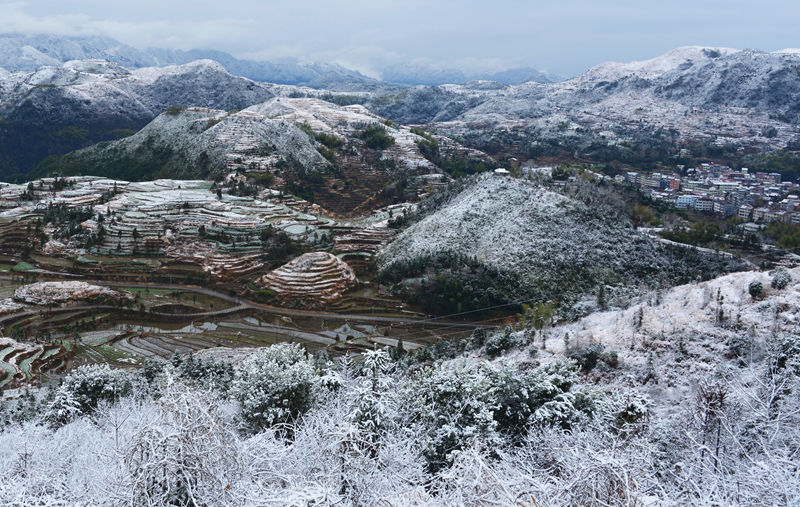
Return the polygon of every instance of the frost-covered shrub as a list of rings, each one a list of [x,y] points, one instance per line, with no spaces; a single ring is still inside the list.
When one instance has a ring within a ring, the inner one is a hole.
[[[519,372],[513,366],[502,363],[496,366],[486,364],[482,369],[489,381],[494,409],[494,417],[499,431],[515,439],[523,437],[527,431],[530,420],[537,410],[547,403],[569,390],[577,378],[575,365],[570,362],[558,362],[542,366],[530,372]]]
[[[748,358],[753,350],[753,341],[751,336],[746,333],[737,333],[730,338],[728,345],[728,357],[739,359],[742,364],[746,363],[745,359]]]
[[[485,351],[489,357],[497,357],[509,349],[524,347],[528,342],[527,337],[525,332],[512,332],[511,328],[507,328],[503,331],[492,335],[485,342]]]
[[[434,472],[452,464],[452,453],[476,445],[491,449],[500,444],[501,440],[497,432],[494,416],[491,383],[484,371],[468,364],[459,364],[425,369],[409,384],[401,395],[400,407],[402,407],[404,421],[419,443],[429,471]]]
[[[583,390],[571,391],[572,386],[578,380],[578,366],[573,360],[564,360],[544,365],[534,370],[531,381],[530,386],[535,388],[533,398],[536,407],[528,422],[538,426],[559,426],[565,428],[569,428],[580,421],[592,418],[599,409],[600,397],[598,393]]]
[[[235,483],[241,472],[237,458],[236,435],[226,423],[219,399],[205,391],[193,389],[177,384],[168,387],[159,401],[158,419],[145,426],[132,438],[125,452],[124,461],[125,473],[120,501],[132,505],[216,505],[233,503],[230,485]]]
[[[748,291],[752,298],[756,299],[761,297],[763,293],[763,286],[762,282],[758,280],[755,280],[750,282],[748,286]]]
[[[215,388],[224,394],[228,392],[234,377],[234,370],[232,364],[225,362],[219,362],[211,360],[203,360],[194,356],[191,352],[184,355],[176,355],[172,357],[171,363],[177,370],[178,374],[181,378],[191,382],[195,382],[203,386],[209,386]]]
[[[466,340],[442,338],[438,340],[433,346],[435,357],[438,359],[452,359],[462,354],[466,348],[467,343]]]
[[[564,392],[556,394],[552,399],[546,402],[536,409],[531,419],[534,424],[548,426],[559,426],[565,428],[569,428],[581,421],[587,415],[591,415],[594,410],[594,403],[588,393],[580,391],[576,392]]]
[[[413,359],[417,362],[435,361],[442,359],[453,359],[461,355],[468,349],[475,347],[475,341],[471,338],[441,338],[433,344],[429,343],[413,352]]]
[[[584,372],[590,371],[599,365],[613,368],[618,365],[618,356],[616,351],[612,351],[606,352],[604,344],[598,343],[593,343],[584,347],[580,346],[572,347],[568,349],[566,355],[571,359],[573,359]]]
[[[783,268],[778,268],[774,273],[771,282],[771,287],[780,290],[786,288],[791,281],[791,276],[787,270]]]
[[[278,344],[256,352],[243,361],[236,375],[231,390],[234,397],[241,405],[241,418],[249,430],[257,432],[277,424],[291,422],[310,408],[314,399],[318,378],[312,364],[303,348],[297,344]]]
[[[107,365],[89,365],[79,367],[65,378],[61,386],[57,389],[54,400],[49,407],[47,418],[56,423],[65,423],[76,415],[92,413],[101,401],[112,402],[131,393],[132,385],[130,377],[125,371],[112,369]]]
[[[788,334],[778,338],[773,346],[773,358],[774,369],[778,370],[787,368],[796,374],[800,375],[800,335],[794,334]]]
[[[479,328],[474,330],[470,338],[470,347],[473,349],[478,349],[484,346],[487,336],[486,330],[482,328]]]
[[[584,415],[594,410],[585,393],[568,393],[577,378],[577,366],[571,361],[557,361],[526,372],[519,371],[512,365],[501,362],[497,365],[468,363],[449,364],[425,370],[401,392],[399,407],[406,424],[419,441],[429,470],[434,472],[452,464],[452,453],[472,447],[494,450],[503,436],[516,440],[523,438],[533,424],[557,424],[568,426]]]
[[[632,390],[624,392],[615,392],[603,398],[602,403],[603,407],[604,417],[608,418],[608,422],[615,430],[627,432],[632,427],[646,420],[650,413],[649,400],[643,395]]]

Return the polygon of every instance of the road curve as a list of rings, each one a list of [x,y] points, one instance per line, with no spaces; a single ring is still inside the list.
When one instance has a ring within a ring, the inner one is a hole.
[[[422,325],[434,327],[461,328],[468,329],[497,327],[478,324],[427,319],[421,319],[355,314],[343,314],[339,313],[278,307],[255,302],[245,299],[228,295],[208,288],[186,285],[96,281],[86,280],[97,285],[120,288],[129,287],[163,290],[183,290],[218,298],[242,307],[266,313],[293,317],[314,318],[329,320],[342,320],[366,323],[410,325]],[[201,314],[186,314],[186,316],[197,316]]]
[[[163,290],[178,290],[191,292],[217,298],[234,304],[233,307],[209,312],[185,313],[144,312],[144,315],[177,319],[215,318],[247,310],[276,315],[303,318],[395,325],[421,325],[433,328],[468,329],[483,328],[487,329],[497,327],[491,325],[463,322],[444,321],[436,319],[420,319],[372,315],[350,314],[278,307],[255,302],[206,288],[190,285],[132,282],[112,282],[82,278],[86,282],[102,286],[118,288],[130,287]],[[43,313],[64,313],[72,311],[103,310],[138,313],[136,309],[107,305],[80,305],[27,310],[10,314],[0,317],[0,324]],[[12,279],[3,274],[0,279]]]

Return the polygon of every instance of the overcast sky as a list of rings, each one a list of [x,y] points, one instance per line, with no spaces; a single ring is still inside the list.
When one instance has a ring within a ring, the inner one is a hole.
[[[136,47],[209,48],[227,51],[238,57],[264,59],[287,57],[340,63],[377,77],[382,66],[395,63],[424,63],[474,70],[500,70],[515,66],[531,66],[568,77],[606,60],[625,61],[649,58],[683,45],[702,45],[760,49],[767,51],[800,46],[800,2],[785,0],[613,0],[394,0],[390,1],[282,0],[59,0],[0,1],[0,32],[108,35]]]

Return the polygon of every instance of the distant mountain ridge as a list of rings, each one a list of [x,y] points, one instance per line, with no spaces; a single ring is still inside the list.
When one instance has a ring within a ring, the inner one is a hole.
[[[595,66],[580,76],[558,83],[527,82],[516,86],[483,79],[462,84],[408,87],[388,84],[330,66],[324,75],[307,74],[302,79],[313,79],[308,86],[270,84],[234,75],[216,60],[198,60],[179,65],[139,67],[155,58],[106,38],[91,38],[85,45],[68,38],[20,37],[13,44],[0,36],[0,49],[10,44],[15,51],[0,51],[0,61],[14,60],[17,65],[31,65],[89,54],[98,57],[45,66],[29,72],[0,72],[0,177],[28,172],[46,157],[132,134],[174,104],[232,111],[262,103],[275,96],[290,98],[322,98],[343,106],[360,104],[379,116],[403,124],[416,124],[477,149],[491,152],[500,145],[519,147],[519,157],[561,156],[636,164],[661,163],[685,147],[735,154],[800,147],[800,50],[768,52],[694,46],[679,48],[649,60],[625,63],[609,62]],[[163,51],[162,59],[191,58],[200,54]],[[99,56],[111,54],[130,63],[132,70]],[[39,40],[38,49],[24,43]],[[231,57],[228,67],[242,63]],[[213,54],[224,61],[225,53]]]
[[[83,37],[47,35],[7,35],[0,35],[0,67],[10,71],[34,71],[44,66],[58,66],[70,60],[105,59],[130,69],[185,64],[197,60],[208,59],[216,61],[232,74],[255,80],[279,84],[303,85],[325,87],[327,75],[333,77],[344,75],[350,80],[361,85],[374,85],[378,82],[359,73],[337,65],[312,63],[307,64],[284,62],[260,62],[237,59],[225,52],[213,50],[191,50],[187,51],[155,48],[143,50],[126,45],[109,37],[95,36]]]
[[[753,50],[689,46],[673,50],[649,60],[625,63],[609,62],[598,65],[578,76],[562,82],[549,84],[530,82],[512,86],[487,86],[481,83],[418,88],[379,98],[369,105],[379,114],[400,122],[425,124],[436,123],[444,133],[460,135],[482,130],[493,131],[501,129],[555,134],[556,141],[566,135],[579,136],[589,131],[600,134],[602,145],[633,133],[664,131],[673,132],[681,141],[743,146],[781,148],[800,139],[800,51],[788,50],[769,53]]]
[[[208,49],[181,50],[158,48],[138,49],[105,36],[76,36],[0,34],[0,68],[10,71],[34,71],[44,66],[58,66],[70,60],[95,59],[106,59],[130,69],[145,67],[185,64],[196,60],[209,59],[218,62],[231,74],[269,83],[308,86],[313,88],[370,90],[391,83],[406,85],[438,85],[448,83],[463,83],[474,80],[491,80],[506,84],[516,84],[528,81],[551,82],[560,79],[529,67],[520,67],[497,72],[466,72],[453,68],[440,68],[430,65],[393,65],[380,69],[384,81],[368,77],[357,71],[336,64],[285,60],[279,61],[257,61],[237,58],[223,51]]]

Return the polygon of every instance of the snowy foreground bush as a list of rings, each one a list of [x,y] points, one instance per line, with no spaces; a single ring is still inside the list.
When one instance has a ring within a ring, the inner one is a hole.
[[[633,389],[608,392],[582,383],[578,365],[567,358],[523,369],[505,361],[491,362],[465,357],[421,367],[382,351],[368,352],[356,362],[348,356],[335,363],[320,357],[310,357],[297,345],[277,345],[256,352],[235,369],[189,357],[127,373],[96,367],[79,368],[52,394],[28,399],[0,414],[0,503],[6,505],[108,504],[131,505],[516,505],[799,504],[797,449],[800,444],[800,408],[797,377],[800,339],[786,338],[757,366],[750,365],[744,375],[714,374],[700,382],[695,396],[668,417],[653,421],[646,398]]]

